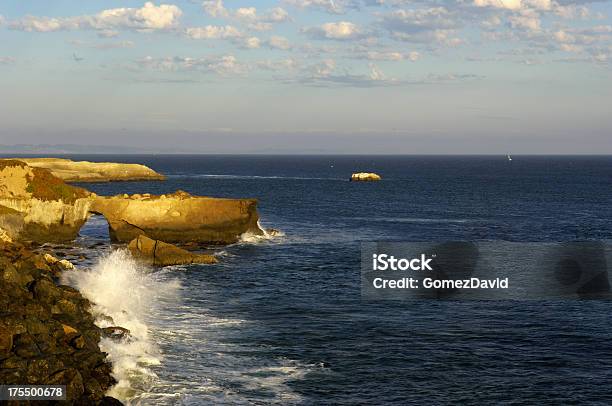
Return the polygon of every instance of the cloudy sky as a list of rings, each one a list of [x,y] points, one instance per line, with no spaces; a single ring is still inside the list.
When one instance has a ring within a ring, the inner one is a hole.
[[[0,144],[59,144],[108,145],[186,152],[412,153],[612,153],[612,3],[608,1],[572,0],[289,0],[249,2],[226,0],[149,2],[105,0],[1,0],[0,13]]]

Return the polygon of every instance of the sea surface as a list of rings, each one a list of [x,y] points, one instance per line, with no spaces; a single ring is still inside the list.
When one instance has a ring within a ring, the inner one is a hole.
[[[109,244],[105,219],[94,216],[82,230],[76,247],[65,247],[67,257],[75,260],[81,271],[67,279],[97,303],[97,309],[133,331],[132,341],[126,343],[102,342],[115,366],[115,376],[121,381],[112,394],[135,404],[167,405],[228,404],[549,404],[612,404],[612,302],[604,300],[364,301],[360,293],[360,243],[374,241],[471,241],[538,242],[612,240],[612,157],[559,157],[515,156],[511,162],[504,156],[123,156],[70,156],[74,159],[143,163],[168,176],[166,182],[132,182],[83,185],[98,194],[139,193],[165,194],[180,189],[196,195],[258,198],[262,227],[279,230],[279,235],[266,237],[244,236],[239,244],[215,248],[220,264],[146,269],[136,264],[120,249]],[[376,171],[384,180],[376,183],[349,183],[351,172]]]

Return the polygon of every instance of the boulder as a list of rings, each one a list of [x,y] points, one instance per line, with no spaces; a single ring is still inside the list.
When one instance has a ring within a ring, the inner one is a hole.
[[[74,328],[70,326],[63,324],[62,323],[62,327],[65,335],[77,335],[78,333],[78,331]]]
[[[129,338],[131,333],[130,330],[125,328],[116,326],[111,326],[113,327],[108,327],[102,328],[102,336],[114,340],[118,341]]]
[[[353,173],[351,176],[350,180],[353,181],[379,181],[382,179],[381,176],[375,173],[360,172],[358,173]]]
[[[94,213],[102,214],[109,223],[109,235],[114,242],[129,242],[140,235],[145,235],[153,239],[174,243],[187,243],[192,242],[208,244],[226,244],[238,242],[241,235],[248,232],[259,235],[264,234],[258,225],[257,201],[253,199],[228,199],[192,196],[185,192],[179,191],[164,198],[157,196],[144,197],[140,196],[127,199],[120,195],[111,197],[96,197],[90,209]]]
[[[62,270],[71,270],[75,269],[75,266],[69,261],[65,259],[62,259],[57,262],[58,267]]]
[[[140,235],[130,242],[128,247],[133,256],[149,265],[162,266],[192,264],[213,264],[218,262],[214,256],[202,254],[193,253],[173,245],[158,240],[154,240],[143,235]]]
[[[73,161],[68,159],[54,158],[20,158],[18,159],[31,167],[47,169],[55,176],[67,182],[97,182],[120,181],[153,180],[165,180],[164,176],[151,169],[146,166],[138,164],[101,162]]]

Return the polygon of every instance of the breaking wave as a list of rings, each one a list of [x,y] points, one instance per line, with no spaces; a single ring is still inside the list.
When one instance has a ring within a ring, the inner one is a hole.
[[[88,271],[70,272],[64,273],[64,282],[75,287],[94,304],[94,313],[97,325],[101,327],[119,326],[130,330],[130,336],[121,340],[103,338],[100,342],[101,351],[107,352],[113,367],[113,375],[118,383],[109,391],[110,395],[123,400],[127,400],[147,390],[155,382],[157,377],[150,367],[161,363],[162,357],[158,347],[150,336],[149,322],[155,315],[161,303],[165,300],[171,300],[177,296],[180,285],[176,280],[160,281],[147,268],[137,264],[125,250],[115,250],[99,258],[97,263]]]
[[[262,233],[260,234],[249,231],[243,233],[240,237],[239,243],[258,244],[264,242],[269,242],[274,240],[278,240],[286,236],[282,231],[273,229],[267,229],[261,226],[259,220],[257,224]]]

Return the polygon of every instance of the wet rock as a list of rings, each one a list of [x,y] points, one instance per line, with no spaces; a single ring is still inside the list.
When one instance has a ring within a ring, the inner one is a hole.
[[[67,399],[78,399],[84,394],[84,390],[83,379],[80,373],[77,369],[71,368],[57,372],[50,377],[49,378],[49,384],[54,385],[66,385]]]
[[[50,257],[34,254],[22,246],[13,244],[9,245],[0,242],[0,384],[41,385],[66,385],[70,405],[122,404],[104,395],[115,382],[111,374],[111,366],[98,346],[101,331],[94,323],[94,318],[89,312],[90,303],[71,287],[56,285],[52,280],[52,271],[46,270],[37,263],[39,257],[48,266]]]
[[[43,257],[47,263],[47,264],[52,265],[56,264],[59,260],[51,254],[45,253],[43,256]]]
[[[78,336],[76,337],[70,341],[71,346],[72,346],[77,349],[82,349],[84,348],[86,344],[85,340],[82,336]]]
[[[213,264],[218,262],[214,256],[210,255],[193,253],[165,242],[151,239],[142,235],[136,238],[129,243],[128,248],[133,256],[149,265],[162,266],[189,264]]]
[[[71,270],[75,269],[75,267],[72,263],[65,259],[64,259],[57,261],[58,266],[63,270]]]
[[[281,235],[281,231],[273,228],[268,228],[270,229],[266,229],[266,233],[270,236],[276,236]]]
[[[122,327],[112,326],[114,327],[110,327],[102,328],[102,336],[105,337],[115,340],[122,340],[128,338],[130,335],[130,330],[127,329]]]
[[[60,288],[50,279],[42,277],[36,280],[32,286],[32,291],[36,297],[42,300],[52,300],[60,296],[61,294]]]
[[[13,332],[9,329],[5,327],[0,326],[0,355],[7,354],[11,351],[13,344]]]
[[[101,406],[115,406],[122,405],[122,403],[116,399],[111,397],[105,396],[105,398],[104,396],[99,404]]]

